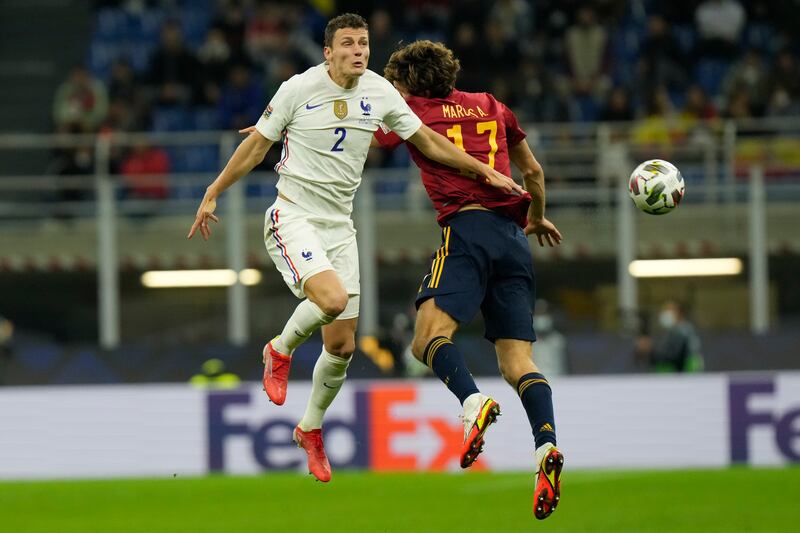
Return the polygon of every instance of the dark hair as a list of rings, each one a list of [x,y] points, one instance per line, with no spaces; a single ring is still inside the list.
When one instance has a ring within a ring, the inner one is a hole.
[[[332,47],[333,42],[333,38],[337,30],[346,28],[357,29],[364,29],[368,30],[368,25],[366,20],[358,14],[346,13],[333,18],[329,21],[325,29],[324,36],[324,47]]]
[[[397,82],[404,86],[412,95],[433,98],[442,98],[448,96],[454,89],[457,75],[460,70],[459,60],[454,57],[453,52],[441,43],[425,40],[421,40],[410,44],[394,52],[391,56],[384,70],[384,77],[391,82]]]

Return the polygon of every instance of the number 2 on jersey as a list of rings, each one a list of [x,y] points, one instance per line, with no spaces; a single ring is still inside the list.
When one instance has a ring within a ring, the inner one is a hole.
[[[334,130],[334,135],[340,135],[339,139],[335,143],[331,149],[332,152],[343,152],[344,148],[339,145],[345,140],[347,132],[345,128],[339,127]]]
[[[488,165],[493,169],[495,164],[495,155],[498,150],[497,139],[497,123],[494,119],[493,121],[480,122],[476,123],[476,131],[479,135],[488,132],[490,136],[488,140],[490,149],[488,156]],[[463,151],[466,151],[463,143],[462,128],[461,124],[457,124],[446,131],[447,137],[453,139],[454,144]]]

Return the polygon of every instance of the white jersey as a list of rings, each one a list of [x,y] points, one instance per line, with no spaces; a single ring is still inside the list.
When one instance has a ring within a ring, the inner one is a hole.
[[[329,77],[327,65],[323,63],[291,78],[281,85],[256,125],[256,129],[266,138],[275,142],[283,141],[281,160],[274,168],[279,174],[278,190],[295,203],[316,214],[334,216],[350,216],[355,192],[361,181],[361,176],[373,134],[382,122],[405,140],[418,131],[422,123],[395,88],[384,78],[369,70],[362,75],[354,89],[343,89]]]

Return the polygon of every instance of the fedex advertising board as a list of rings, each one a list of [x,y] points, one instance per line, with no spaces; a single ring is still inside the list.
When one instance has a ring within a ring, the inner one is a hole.
[[[212,472],[251,474],[278,471],[306,472],[305,454],[292,443],[292,429],[303,414],[311,383],[291,382],[286,403],[280,407],[269,403],[260,385],[249,384],[232,391],[202,391],[183,385],[166,385],[8,388],[0,391],[0,479],[196,475]],[[722,467],[734,463],[777,465],[800,461],[800,373],[664,376],[566,377],[552,380],[558,437],[570,468],[645,468]],[[348,382],[328,411],[324,431],[326,448],[334,469],[352,468],[385,471],[459,471],[458,456],[463,435],[459,404],[437,380]],[[487,434],[485,451],[472,468],[496,470],[532,470],[533,441],[525,413],[513,390],[500,379],[478,379],[480,388],[500,403],[503,414]],[[617,452],[620,441],[626,444],[624,457]],[[691,453],[687,452],[686,439],[691,440]]]

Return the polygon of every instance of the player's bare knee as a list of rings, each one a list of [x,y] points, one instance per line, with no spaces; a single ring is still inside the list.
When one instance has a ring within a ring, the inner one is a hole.
[[[509,364],[502,359],[501,358],[498,362],[499,369],[502,376],[506,382],[512,386],[516,386],[516,382],[514,379],[515,373],[513,370],[512,365]]]
[[[416,332],[411,346],[413,355],[419,360],[423,362],[425,352],[429,344],[436,338],[441,337],[452,338],[452,332],[446,329],[436,328],[431,328]]]
[[[510,386],[515,388],[517,386],[519,379],[515,373],[502,373],[502,375],[504,379]]]
[[[355,339],[343,339],[341,340],[335,340],[325,345],[325,350],[332,355],[346,359],[350,357],[355,351]]]
[[[519,380],[523,375],[536,371],[536,368],[531,359],[526,354],[520,353],[504,353],[498,356],[498,365],[502,376],[512,387],[516,387]]]
[[[330,316],[337,317],[345,310],[348,302],[348,296],[346,292],[342,291],[338,291],[334,293],[326,295],[317,304],[324,313]]]
[[[423,358],[425,350],[430,339],[425,338],[415,335],[412,341],[411,346],[412,353],[417,360],[423,361]]]

